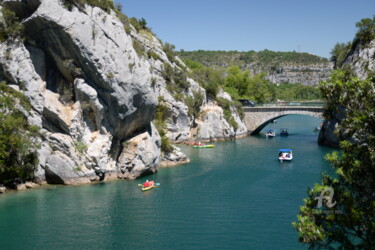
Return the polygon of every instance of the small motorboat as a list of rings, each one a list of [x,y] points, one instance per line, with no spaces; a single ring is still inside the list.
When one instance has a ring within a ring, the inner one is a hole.
[[[203,144],[202,144],[198,145],[194,145],[193,148],[212,148],[216,146],[212,144],[207,145]]]
[[[276,136],[276,135],[275,131],[271,129],[272,130],[268,130],[265,134],[266,137],[268,138],[272,138]]]
[[[287,128],[281,128],[280,131],[280,135],[283,136],[288,136],[289,135],[288,130]]]
[[[291,149],[280,149],[279,152],[279,158],[280,162],[285,161],[291,161],[293,158],[293,154]]]

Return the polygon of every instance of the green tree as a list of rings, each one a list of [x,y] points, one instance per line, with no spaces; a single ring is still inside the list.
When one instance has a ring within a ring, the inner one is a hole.
[[[336,133],[340,141],[341,153],[335,152],[326,156],[328,160],[336,170],[335,178],[324,173],[321,184],[317,184],[308,191],[308,198],[306,198],[298,216],[298,222],[292,223],[299,233],[299,241],[309,244],[310,248],[333,247],[347,249],[372,249],[375,242],[375,123],[375,78],[361,80],[344,71],[336,70],[331,76],[330,81],[322,83],[320,87],[327,104],[327,111],[339,113],[345,117],[337,129]],[[334,200],[321,208],[317,208],[317,196],[329,194],[322,191],[326,188],[332,188],[334,192]],[[329,119],[329,112],[325,112],[325,118]]]
[[[18,183],[34,179],[34,172],[38,163],[37,150],[38,145],[35,141],[35,138],[38,134],[38,128],[28,124],[26,116],[15,107],[21,107],[26,110],[30,110],[30,105],[23,95],[7,86],[4,82],[0,82],[0,166],[0,183],[11,188],[15,188]]]
[[[363,43],[365,43],[369,42],[375,38],[375,14],[372,19],[370,18],[362,19],[361,21],[356,23],[356,27],[358,28],[356,35],[356,39]]]
[[[332,50],[331,53],[330,61],[334,63],[334,67],[336,68],[340,68],[343,64],[349,52],[352,47],[352,43],[350,42],[346,43],[337,43]]]
[[[147,29],[147,22],[144,18],[140,18],[142,19],[139,19],[139,23],[142,29]]]
[[[276,95],[275,89],[273,84],[266,80],[266,73],[262,73],[257,75],[250,79],[247,95],[248,96],[253,100],[258,103],[263,103],[270,102],[274,100]]]
[[[227,71],[227,76],[224,81],[225,82],[225,86],[229,88],[233,88],[237,90],[238,96],[245,96],[247,93],[250,82],[249,76],[250,76],[249,72],[248,71],[242,72],[239,66],[231,66]]]

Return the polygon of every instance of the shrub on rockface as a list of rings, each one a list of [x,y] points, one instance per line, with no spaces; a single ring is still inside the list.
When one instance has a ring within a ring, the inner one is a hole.
[[[186,92],[186,90],[190,87],[190,83],[187,79],[186,73],[182,70],[176,67],[171,66],[169,63],[164,63],[163,67],[162,76],[166,81],[168,91],[172,93],[179,93]]]
[[[160,96],[158,100],[158,105],[156,110],[155,117],[153,121],[160,135],[161,139],[161,148],[162,152],[167,153],[173,152],[173,148],[168,137],[166,135],[166,130],[167,130],[165,122],[169,115],[168,108],[164,103],[164,99]]]
[[[222,107],[224,114],[224,118],[226,119],[229,124],[229,125],[233,127],[235,131],[238,129],[238,124],[234,119],[232,115],[232,112],[230,108],[232,106],[232,102],[229,101],[229,100],[222,98],[216,98],[216,100],[219,106]]]
[[[203,104],[204,97],[203,96],[200,92],[193,92],[193,96],[189,96],[185,98],[185,103],[188,107],[188,115],[190,116],[197,117],[199,113],[201,105]]]
[[[24,31],[24,27],[21,23],[17,16],[16,16],[14,12],[4,7],[1,10],[1,14],[3,18],[4,23],[0,23],[0,42],[4,42],[5,40],[10,39],[14,40],[22,37]]]
[[[35,138],[38,134],[39,128],[28,124],[26,116],[17,107],[28,111],[30,108],[30,104],[22,94],[10,88],[2,81],[0,84],[0,164],[0,183],[11,188],[15,188],[17,184],[34,179],[34,173],[38,163],[38,158],[37,151],[38,145]]]

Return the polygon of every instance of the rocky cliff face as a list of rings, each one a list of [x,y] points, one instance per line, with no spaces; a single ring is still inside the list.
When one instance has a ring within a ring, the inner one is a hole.
[[[366,79],[368,76],[370,72],[375,72],[375,40],[371,40],[368,44],[362,45],[364,44],[358,44],[347,57],[344,63],[345,64],[350,65],[350,67],[355,73],[358,77],[362,79]]]
[[[307,86],[317,86],[320,81],[323,81],[328,79],[333,67],[333,65],[329,63],[322,63],[318,64],[305,65],[301,64],[284,64],[280,66],[277,70],[272,71],[268,71],[268,75],[267,78],[273,83],[279,84],[282,83],[300,83]]]
[[[350,53],[347,56],[343,66],[351,69],[354,73],[357,76],[361,79],[366,79],[370,73],[373,74],[375,73],[375,40],[373,40],[368,43],[364,44],[358,43],[356,47],[352,49]],[[319,144],[325,145],[338,148],[339,146],[339,142],[337,137],[334,132],[339,123],[345,118],[343,115],[339,115],[331,112],[330,116],[332,118],[324,122],[323,125],[322,130],[320,131],[318,140]],[[345,114],[345,109],[344,111],[342,107],[340,114]]]
[[[7,41],[0,43],[0,78],[23,93],[31,103],[33,109],[28,114],[28,122],[42,129],[40,141],[38,177],[41,182],[64,184],[88,183],[92,181],[120,178],[133,179],[146,174],[154,173],[162,157],[160,135],[152,122],[158,102],[158,97],[162,95],[168,106],[167,135],[172,141],[190,140],[194,117],[188,114],[188,106],[183,102],[178,100],[167,90],[165,77],[161,74],[166,63],[177,69],[181,67],[168,59],[159,40],[149,34],[143,35],[131,27],[130,33],[125,32],[123,23],[118,19],[113,11],[108,13],[99,8],[86,5],[83,9],[73,8],[68,10],[57,0],[6,0],[1,5],[15,12],[25,27],[25,40]],[[208,126],[212,123],[225,125],[225,130],[216,130],[209,135],[209,139],[234,137],[238,134],[226,122],[222,116],[198,126]],[[193,93],[200,92],[205,97],[205,90],[189,78],[190,86],[183,95],[194,97]],[[185,155],[176,149],[174,153],[164,157],[178,163],[188,161]],[[149,58],[138,53],[135,48],[135,43],[142,44],[145,53],[151,51],[158,56]],[[238,135],[246,133],[244,126],[234,109],[233,111],[239,125]],[[208,102],[204,98],[203,105]]]
[[[266,78],[275,84],[286,83],[299,83],[310,86],[316,86],[320,81],[327,80],[333,68],[333,64],[328,61],[327,59],[306,53],[292,52],[278,52],[266,50],[257,52],[253,51],[244,52],[234,51],[182,51],[178,54],[183,58],[199,62],[207,66],[222,68],[228,68],[233,65],[239,66],[243,71],[248,70],[252,76],[258,74],[265,72],[267,74]]]

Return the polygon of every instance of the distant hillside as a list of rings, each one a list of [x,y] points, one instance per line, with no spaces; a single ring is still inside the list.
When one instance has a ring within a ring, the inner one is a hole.
[[[254,75],[262,72],[266,72],[270,81],[274,83],[299,83],[306,85],[314,86],[321,81],[327,79],[331,71],[333,66],[328,59],[307,53],[289,52],[276,52],[268,50],[264,50],[259,52],[251,51],[246,52],[232,51],[209,51],[200,50],[196,51],[181,51],[177,54],[184,60],[188,59],[199,62],[207,66],[211,66],[217,68],[227,68],[233,65],[237,65],[243,70],[249,70],[252,75]]]

